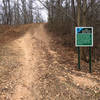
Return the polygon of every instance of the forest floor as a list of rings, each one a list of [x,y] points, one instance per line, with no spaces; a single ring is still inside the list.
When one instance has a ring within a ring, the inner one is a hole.
[[[92,74],[88,73],[88,64],[82,61],[82,66],[81,64],[82,71],[78,71],[77,68],[77,53],[70,47],[63,47],[61,41],[63,40],[59,37],[55,37],[52,33],[52,35],[46,30],[45,25],[46,24],[30,24],[26,25],[16,26],[9,27],[11,26],[5,26],[1,25],[0,28],[0,100],[100,100],[100,61],[96,61],[93,65],[93,70]]]

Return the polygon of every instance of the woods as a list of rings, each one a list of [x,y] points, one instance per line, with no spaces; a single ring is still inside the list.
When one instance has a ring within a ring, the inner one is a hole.
[[[39,10],[43,9],[41,7],[37,7],[36,2],[33,0],[27,0],[29,1],[25,0],[3,0],[1,1],[0,2],[0,24],[16,25],[21,24],[26,24],[36,22],[41,22],[43,21],[43,17],[42,19],[41,14]]]
[[[74,33],[75,26],[82,26],[84,27],[89,26],[87,27],[92,26],[94,27],[94,49],[99,47],[98,46],[97,44],[100,43],[98,39],[100,39],[99,37],[100,37],[99,33],[100,29],[99,30],[100,24],[100,2],[99,0],[95,1],[97,0],[75,0],[77,1],[73,0],[49,0],[46,2],[48,9],[48,17],[49,27],[51,27],[51,30],[61,34],[66,34],[70,37],[74,37],[74,35],[75,31]],[[81,48],[81,59],[86,60],[84,61],[88,61],[87,57],[86,54],[87,56],[87,51],[85,49]],[[74,38],[72,42],[73,46],[74,44]],[[92,51],[95,53],[95,50]]]
[[[70,24],[72,25],[68,25],[72,27],[74,25],[79,26],[79,23],[81,26],[92,25],[96,26],[95,25],[98,20],[99,22],[100,12],[100,2],[99,0],[95,1],[97,0],[36,0],[17,0],[16,1],[10,0],[2,0],[0,4],[0,16],[1,24],[23,24],[30,23],[34,22],[35,18],[33,17],[36,16],[36,12],[38,17],[38,12],[40,17],[41,13],[42,12],[38,10],[40,10],[46,8],[48,12],[48,22],[51,24],[60,24],[60,26]],[[37,6],[34,5],[36,5],[36,2],[41,3]],[[90,23],[91,21],[91,24]]]
[[[76,26],[93,26],[95,30],[94,31],[95,36],[94,41],[94,43],[98,44],[99,37],[99,33],[100,29],[99,30],[100,24],[100,0],[15,0],[17,1],[9,0],[2,0],[0,7],[0,23],[2,24],[15,25],[32,23],[36,23],[45,22],[43,16],[41,16],[42,12],[40,12],[44,9],[46,9],[48,13],[48,25],[49,29],[55,32],[62,34],[62,35],[67,34],[71,37],[73,37],[73,39],[71,40],[74,40],[74,35],[74,31]],[[83,55],[80,57],[86,61],[87,61],[86,56],[86,51],[82,49],[81,55]],[[94,46],[94,47],[98,48],[98,45]],[[36,7],[36,3],[38,4]],[[73,42],[72,45],[73,43],[74,45],[74,41],[71,42]]]
[[[73,0],[49,0],[46,2],[48,9],[48,22],[55,24],[58,23],[61,25],[65,24],[69,24],[71,23],[76,25],[77,26],[81,26],[92,25],[95,26],[96,22],[96,21],[100,21],[100,1],[98,0],[97,1],[93,0],[75,0],[77,1]],[[93,20],[94,18],[95,22],[94,24]],[[98,11],[99,9],[99,13]],[[95,18],[96,16],[96,20]],[[91,21],[91,24],[90,23]]]

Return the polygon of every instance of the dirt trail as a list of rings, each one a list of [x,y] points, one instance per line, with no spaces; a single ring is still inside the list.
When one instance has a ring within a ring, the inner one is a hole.
[[[20,70],[22,77],[19,81],[21,82],[17,85],[16,84],[15,92],[12,98],[12,100],[22,100],[20,99],[29,100],[36,100],[36,99],[39,95],[33,97],[31,91],[32,86],[33,84],[31,83],[35,83],[36,79],[37,76],[35,75],[37,74],[36,69],[36,65],[35,65],[37,60],[39,59],[38,54],[39,56],[38,52],[38,47],[35,45],[37,45],[36,40],[41,41],[47,43],[48,43],[49,38],[47,36],[45,33],[45,31],[42,24],[41,26],[40,24],[39,28],[36,28],[34,32],[32,28],[32,26],[24,36],[17,40],[15,41],[18,42],[23,51],[25,55],[25,57],[21,59],[24,66],[22,66]],[[37,94],[38,92],[39,91],[35,90],[36,93],[34,95]],[[36,49],[37,51],[33,50]]]
[[[23,51],[25,55],[25,57],[21,59],[24,66],[22,66],[20,70],[22,78],[20,79],[21,81],[17,86],[16,84],[15,93],[12,98],[12,100],[20,100],[25,96],[29,95],[30,96],[31,95],[29,90],[28,91],[27,87],[30,88],[31,84],[32,79],[33,80],[32,76],[33,78],[32,73],[33,73],[31,68],[33,68],[31,67],[35,65],[32,65],[31,64],[32,57],[31,59],[32,49],[31,51],[32,47],[31,34],[30,33],[26,33],[19,41],[17,40],[19,43],[19,44]],[[33,61],[33,64],[35,63],[35,58]],[[27,99],[32,100],[32,99],[28,97]]]
[[[44,24],[40,24],[35,27],[32,25],[31,26],[25,34],[10,43],[9,46],[16,52],[14,53],[18,52],[17,55],[17,57],[20,51],[21,55],[21,56],[18,57],[18,63],[20,63],[19,67],[16,65],[17,66],[13,72],[11,73],[10,71],[10,80],[7,80],[7,83],[1,87],[0,90],[0,100],[87,100],[88,97],[88,100],[99,100],[100,96],[99,94],[100,92],[100,79],[93,76],[76,71],[71,71],[65,66],[69,66],[67,65],[61,64],[58,62],[59,56],[57,53],[58,52],[53,51],[50,46],[50,42],[52,39],[51,37],[47,35],[46,28],[45,30]],[[8,85],[5,89],[5,85],[6,85],[8,84]]]

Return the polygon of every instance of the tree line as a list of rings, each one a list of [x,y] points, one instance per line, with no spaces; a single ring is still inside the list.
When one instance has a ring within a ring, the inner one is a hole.
[[[43,19],[41,15],[40,10],[44,8],[42,7],[33,6],[37,4],[36,3],[35,1],[37,0],[2,0],[1,4],[0,5],[0,24],[4,24],[15,25],[22,24],[26,24],[34,22],[43,22]]]
[[[76,26],[86,26],[88,25],[93,26],[97,23],[95,22],[99,23],[97,22],[100,21],[100,0],[47,0],[46,3],[46,7],[48,10],[48,22],[52,24],[63,25],[63,24],[67,24],[71,23]]]

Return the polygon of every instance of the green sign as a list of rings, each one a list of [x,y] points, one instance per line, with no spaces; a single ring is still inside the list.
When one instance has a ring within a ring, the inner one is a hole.
[[[75,30],[75,45],[78,47],[92,47],[93,45],[93,27],[76,27]]]

